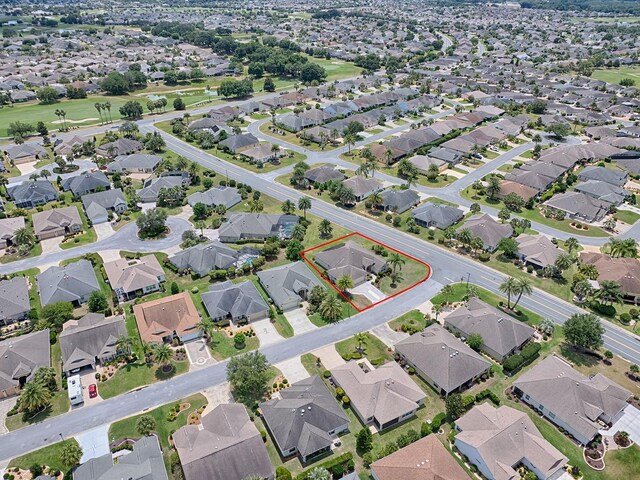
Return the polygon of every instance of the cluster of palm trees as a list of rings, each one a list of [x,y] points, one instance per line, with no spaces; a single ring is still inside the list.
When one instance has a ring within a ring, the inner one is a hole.
[[[533,288],[529,279],[523,278],[508,277],[499,285],[499,290],[507,296],[507,309],[515,310],[523,295],[531,295],[533,292]],[[517,297],[512,306],[511,301],[512,297]]]
[[[19,256],[27,256],[35,244],[36,240],[34,235],[31,230],[26,227],[23,227],[15,231],[14,242],[17,247]]]
[[[387,263],[392,269],[389,275],[391,282],[391,287],[394,288],[401,282],[405,279],[404,278],[401,272],[403,266],[406,262],[405,258],[400,254],[396,252],[392,252],[387,259]]]
[[[99,113],[101,125],[105,123],[112,123],[111,110],[111,103],[108,101],[104,103],[95,102],[94,106]],[[103,118],[103,112],[105,113]]]
[[[399,162],[398,167],[398,175],[406,181],[408,189],[413,184],[415,184],[419,176],[418,168],[406,158]]]
[[[444,231],[443,235],[446,240],[450,242],[454,238],[463,245],[465,249],[470,250],[474,253],[484,248],[484,244],[483,240],[479,237],[474,235],[469,229],[466,228],[456,232],[453,229],[453,236],[449,237],[452,232],[448,229]]]
[[[58,121],[61,125],[62,126],[61,131],[67,131],[68,129],[66,123],[66,114],[65,110],[61,109],[55,109],[54,114],[58,117]]]
[[[373,154],[368,146],[363,148],[360,152],[360,156],[364,161],[361,165],[356,171],[356,175],[361,175],[367,178],[371,175],[372,179],[375,175],[375,173],[378,169],[378,163]]]
[[[638,256],[638,244],[636,240],[632,238],[620,239],[613,237],[604,245],[604,249],[611,257],[620,258],[618,257],[635,258]]]
[[[353,206],[356,202],[356,197],[354,192],[352,188],[346,186],[341,182],[333,182],[330,187],[331,195],[332,199],[340,202],[344,206]]]

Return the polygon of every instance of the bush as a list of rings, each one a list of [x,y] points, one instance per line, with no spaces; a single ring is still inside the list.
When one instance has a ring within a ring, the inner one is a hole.
[[[336,390],[336,396],[341,397],[345,395],[345,394],[344,390],[340,387],[337,387]]]
[[[503,363],[503,368],[506,373],[513,373],[518,369],[534,360],[538,356],[541,346],[539,343],[533,342],[524,347],[522,351],[518,354],[513,355],[505,360]]]
[[[267,441],[267,432],[264,430],[260,430],[260,434],[264,443],[265,442]]]
[[[480,403],[483,399],[488,398],[497,406],[500,405],[500,401],[496,394],[493,392],[487,389],[485,389],[477,394],[475,397],[475,402]]]
[[[425,437],[432,433],[432,425],[431,425],[427,422],[423,422],[421,425],[420,435],[421,437]]]
[[[621,314],[620,315],[619,317],[621,322],[625,324],[629,324],[631,320],[631,314],[626,312],[625,312]]]
[[[611,305],[606,305],[599,302],[593,301],[589,306],[594,311],[605,316],[611,317],[615,317],[617,312],[615,308]]]
[[[434,416],[434,417],[431,422],[431,428],[433,432],[437,432],[446,419],[446,413],[442,412],[441,412]]]
[[[330,371],[329,370],[325,370],[323,373],[323,377],[326,379],[332,378],[331,377],[332,375]]]
[[[484,252],[480,254],[479,255],[478,257],[480,261],[484,262],[488,262],[490,259],[491,258],[489,253],[485,252]]]
[[[321,464],[315,465],[309,469],[303,472],[296,477],[296,480],[306,480],[309,473],[316,468],[324,468],[330,472],[336,478],[341,478],[344,472],[353,470],[354,466],[353,461],[353,455],[351,452],[347,452],[341,455]],[[338,474],[335,472],[341,472]]]
[[[275,472],[276,474],[276,480],[292,480],[292,476],[290,472],[284,466],[280,466],[278,467],[277,467]]]

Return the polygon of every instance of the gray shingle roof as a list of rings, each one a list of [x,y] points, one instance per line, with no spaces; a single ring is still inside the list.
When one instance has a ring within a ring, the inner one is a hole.
[[[49,329],[45,329],[25,335],[10,338],[0,342],[0,357],[2,360],[0,363],[0,391],[18,386],[20,378],[24,376],[29,381],[40,367],[51,367],[50,352]]]
[[[136,170],[140,169],[147,170],[154,170],[159,165],[162,160],[161,156],[146,154],[130,154],[116,157],[114,161],[108,164],[108,172],[119,172]]]
[[[456,230],[459,232],[464,229],[469,229],[474,236],[481,238],[486,248],[487,247],[496,247],[501,239],[506,238],[511,236],[513,232],[513,228],[507,224],[502,224],[495,221],[489,214],[479,214],[468,218],[464,224]]]
[[[628,175],[627,172],[620,170],[614,170],[609,168],[593,166],[587,167],[579,173],[578,178],[583,181],[592,180],[604,181],[613,185],[622,186],[626,183]]]
[[[10,198],[18,202],[22,202],[30,200],[36,202],[51,198],[57,198],[58,194],[51,182],[44,180],[37,180],[35,181],[30,181],[14,186],[8,186],[7,191]]]
[[[214,319],[230,315],[233,318],[247,318],[255,314],[262,312],[267,312],[268,306],[259,292],[251,281],[247,281],[235,284],[229,281],[226,281],[222,283],[211,285],[208,292],[202,294],[202,301],[210,317]]]
[[[177,253],[168,260],[179,269],[185,269],[189,268],[201,276],[207,275],[211,270],[220,269],[226,269],[235,264],[238,258],[239,252],[224,245],[218,242],[211,242],[196,245]]]
[[[418,203],[420,198],[417,192],[408,189],[406,190],[397,190],[389,189],[379,193],[384,200],[382,204],[384,207],[395,212],[402,213]]]
[[[303,261],[293,263],[258,272],[257,274],[261,284],[265,289],[276,305],[283,305],[292,301],[300,301],[301,299],[299,292],[303,291],[308,292],[316,285],[322,284]]]
[[[237,213],[229,216],[228,220],[219,229],[219,236],[221,240],[230,239],[234,241],[244,238],[267,238],[271,236],[281,236],[285,238],[290,238],[290,232],[287,232],[286,227],[298,223],[299,218],[293,215],[241,213]]]
[[[344,179],[345,177],[342,173],[332,166],[324,165],[319,167],[307,170],[304,175],[306,179],[313,183],[324,183],[328,181],[334,180],[339,181]]]
[[[26,278],[21,276],[18,276],[11,279],[0,281],[0,321],[7,318],[13,318],[29,311],[30,307],[29,291]]]
[[[63,183],[63,190],[68,191],[70,190],[75,196],[80,196],[87,192],[93,191],[100,187],[107,189],[110,187],[110,181],[103,172],[99,171],[93,172],[86,172],[66,179]]]
[[[414,219],[429,225],[432,224],[441,229],[445,229],[462,219],[464,215],[462,211],[458,209],[448,205],[427,202],[418,206],[411,212]]]
[[[87,296],[93,291],[100,289],[92,264],[87,260],[83,259],[62,267],[53,266],[43,272],[36,277],[42,305],[46,305],[62,301],[67,302],[80,301],[81,298]]]
[[[209,207],[223,205],[227,208],[230,208],[242,201],[242,197],[236,188],[223,186],[219,186],[210,189],[204,192],[197,192],[191,195],[187,199],[189,205],[193,206],[197,203],[202,203]]]

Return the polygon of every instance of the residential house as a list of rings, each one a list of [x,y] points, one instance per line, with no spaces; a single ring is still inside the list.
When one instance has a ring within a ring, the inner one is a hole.
[[[320,377],[314,376],[292,384],[289,388],[280,391],[280,398],[276,398],[260,404],[263,420],[273,439],[281,455],[286,458],[296,455],[305,463],[318,456],[330,451],[335,438],[341,433],[348,431],[349,419],[342,408],[337,402]]]
[[[117,157],[124,156],[129,156],[138,153],[144,149],[144,144],[137,140],[123,137],[111,142],[109,142],[99,146],[96,149],[96,155],[108,158],[114,158],[118,161]]]
[[[367,178],[363,176],[357,175],[341,182],[345,187],[349,188],[353,191],[356,201],[361,201],[367,198],[369,195],[382,189],[382,182],[374,178]]]
[[[352,407],[364,425],[372,424],[379,430],[384,430],[414,416],[417,410],[424,403],[425,394],[397,362],[390,362],[375,368],[366,360],[362,362],[350,361],[336,368],[331,371],[333,381],[337,387],[341,387],[350,400]]]
[[[234,283],[226,281],[221,283],[210,285],[209,290],[201,296],[203,304],[207,312],[213,321],[217,323],[226,325],[230,322],[235,325],[250,322],[268,317],[269,307],[256,287],[251,281],[247,281],[239,283]]]
[[[22,144],[5,147],[4,152],[10,162],[16,165],[37,161],[48,157],[48,153],[42,145],[32,142],[28,142]]]
[[[119,350],[117,342],[120,337],[128,337],[124,316],[120,315],[105,318],[104,314],[94,313],[89,313],[78,320],[70,320],[64,323],[62,332],[58,336],[61,351],[63,372],[68,376],[82,368],[89,367],[94,370],[98,363],[102,364],[120,355],[129,352]]]
[[[427,175],[429,172],[432,165],[436,167],[438,172],[440,173],[449,168],[449,166],[445,161],[435,158],[429,156],[421,155],[416,155],[410,158],[409,157],[409,162],[415,166],[418,172],[423,175]]]
[[[597,435],[604,425],[613,423],[620,417],[632,393],[599,373],[587,377],[576,370],[566,361],[555,355],[550,355],[522,374],[513,384],[513,392],[533,408],[559,427],[563,429],[583,445],[588,444]]]
[[[443,230],[459,222],[464,216],[463,211],[454,207],[444,204],[440,204],[431,202],[427,202],[414,209],[411,213],[413,218],[417,224],[428,228],[435,227]]]
[[[336,247],[327,249],[314,255],[314,262],[326,270],[326,274],[330,281],[335,284],[339,278],[345,275],[350,276],[355,286],[365,283],[370,275],[378,275],[384,272],[389,268],[384,258],[376,254],[371,250],[351,240],[347,240],[344,244]]]
[[[219,405],[202,417],[199,425],[187,425],[173,433],[172,438],[180,460],[185,480],[242,480],[257,475],[260,479],[274,480],[274,469],[258,428],[248,415],[245,407],[238,403]]]
[[[228,209],[234,206],[242,201],[242,197],[236,188],[227,186],[219,186],[210,189],[204,192],[196,192],[186,198],[189,205],[194,206],[198,203],[201,203],[208,207],[212,208],[221,205]]]
[[[611,203],[600,200],[580,192],[573,191],[569,191],[555,195],[550,199],[542,204],[554,211],[560,211],[565,213],[569,218],[589,223],[597,222],[603,219],[604,216],[609,213]]]
[[[83,231],[83,226],[77,206],[70,206],[68,207],[58,208],[32,214],[32,221],[35,235],[39,240],[43,240],[57,237],[71,235]]]
[[[140,480],[169,480],[165,466],[163,456],[157,435],[145,436],[134,442],[131,451],[124,450],[124,455],[118,456],[116,462],[111,452],[101,456],[91,459],[77,467],[73,472],[73,480],[97,480],[110,478],[115,479]]]
[[[30,209],[58,199],[58,194],[51,182],[44,180],[38,180],[34,181],[27,181],[14,186],[7,186],[7,194],[10,199],[14,201],[17,208],[23,208]]]
[[[202,333],[198,326],[200,317],[191,297],[187,291],[178,294],[139,304],[133,305],[133,311],[141,338],[143,342],[153,343],[170,342],[176,337],[185,342],[201,337]]]
[[[219,238],[221,242],[233,243],[245,239],[254,239],[263,240],[273,236],[282,239],[290,238],[293,226],[298,223],[298,217],[294,215],[251,213],[235,213],[230,215],[228,219],[219,229]]]
[[[527,265],[531,265],[535,268],[543,268],[550,265],[554,265],[557,259],[563,252],[545,235],[521,235],[516,238],[518,245],[517,254],[520,260]]]
[[[38,369],[44,367],[51,367],[49,329],[44,329],[35,332],[10,338],[0,341],[0,376],[0,399],[19,394],[19,389],[32,379]]]
[[[144,181],[141,189],[137,190],[137,194],[142,203],[150,203],[158,201],[159,194],[162,189],[170,189],[176,187],[183,188],[183,182],[181,177],[177,176],[162,176],[158,178],[149,178]]]
[[[87,194],[82,197],[82,202],[87,216],[91,221],[93,225],[107,222],[109,219],[110,212],[114,212],[120,214],[128,210],[128,204],[121,189],[117,188],[100,192]]]
[[[110,173],[153,173],[162,161],[162,157],[156,155],[132,153],[132,154],[121,155],[115,158],[114,161],[107,165],[107,171]]]
[[[100,190],[109,190],[111,185],[109,180],[102,171],[96,171],[94,172],[86,172],[76,176],[70,177],[63,181],[62,185],[63,191],[71,191],[74,197],[81,197],[86,194],[93,193]]]
[[[301,302],[306,299],[308,294],[313,287],[322,284],[303,261],[296,262],[262,271],[258,271],[257,275],[260,283],[274,303],[278,309],[285,311],[298,307]]]
[[[615,258],[608,255],[595,252],[580,252],[580,260],[582,263],[591,264],[595,266],[598,272],[597,282],[612,281],[618,284],[624,296],[624,301],[636,304],[640,294],[640,260],[635,258],[623,257]]]
[[[167,260],[180,271],[185,271],[188,269],[202,277],[206,276],[213,270],[225,270],[235,265],[240,255],[240,251],[232,249],[218,242],[210,242],[206,243],[201,243],[181,251]]]
[[[454,333],[467,338],[473,334],[481,335],[483,342],[481,349],[491,357],[500,362],[510,355],[518,351],[533,337],[535,330],[527,324],[516,319],[478,299],[471,297],[466,304],[459,307],[445,318],[444,326]]]
[[[241,152],[246,149],[253,147],[259,144],[261,142],[255,136],[249,133],[244,133],[242,134],[234,135],[227,138],[219,143],[220,146],[228,150],[233,153],[237,153]]]
[[[419,376],[443,396],[447,396],[452,393],[464,390],[472,385],[482,376],[488,374],[491,364],[481,356],[441,326],[436,324],[428,327],[423,331],[401,341],[395,345],[395,350],[407,364],[413,367]]]
[[[583,193],[596,199],[602,202],[617,206],[621,205],[626,199],[629,194],[624,188],[615,185],[604,181],[593,180],[589,180],[585,182],[577,184],[573,189],[577,192]]]
[[[97,279],[92,263],[84,258],[75,262],[61,267],[53,266],[41,273],[36,277],[40,299],[43,306],[59,302],[70,302],[76,307],[87,302],[90,295],[93,291],[100,291],[100,286]]]
[[[374,480],[397,480],[401,479],[412,480],[469,480],[470,478],[465,471],[438,438],[435,434],[431,434],[389,455],[385,456],[371,464],[371,475]]]
[[[6,218],[0,219],[0,249],[4,249],[11,246],[15,246],[15,240],[16,232],[21,229],[25,227],[25,221],[23,217]]]
[[[502,199],[511,193],[515,194],[521,198],[526,202],[531,199],[539,195],[540,191],[535,188],[523,185],[515,181],[503,180],[500,184],[500,191],[497,197]]]
[[[111,287],[116,294],[119,301],[127,301],[154,292],[159,291],[161,287],[161,283],[165,281],[165,274],[155,255],[147,255],[137,259],[122,259],[122,258],[104,263],[104,269]]]
[[[381,209],[385,211],[391,211],[399,214],[404,212],[415,206],[420,202],[420,197],[418,193],[410,189],[402,190],[388,189],[381,192],[380,195],[384,201],[380,205]]]
[[[7,325],[14,322],[27,319],[31,310],[29,292],[29,287],[26,277],[22,276],[17,276],[10,279],[0,281],[0,324]]]
[[[319,167],[318,167],[307,170],[304,175],[304,178],[312,184],[320,185],[330,181],[341,181],[345,179],[345,175],[333,166],[329,165],[324,165]]]
[[[463,230],[469,230],[473,236],[481,239],[483,243],[483,248],[490,252],[494,252],[501,239],[513,236],[513,228],[508,224],[503,224],[496,221],[489,214],[477,214],[467,219],[462,226],[457,229],[458,234]]]
[[[531,419],[526,413],[504,405],[497,408],[489,403],[483,403],[474,407],[456,421],[455,447],[471,464],[476,466],[483,477],[492,480],[519,480],[523,478],[518,471],[519,465],[524,465],[541,480],[557,480],[565,474],[564,467],[569,460],[542,436]]]
[[[588,166],[581,171],[578,175],[579,180],[584,181],[602,181],[622,188],[626,183],[628,179],[628,173],[623,170],[616,170],[608,168],[595,166]]]

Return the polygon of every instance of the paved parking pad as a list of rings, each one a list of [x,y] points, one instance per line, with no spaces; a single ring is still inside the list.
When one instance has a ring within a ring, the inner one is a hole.
[[[306,312],[304,308],[298,308],[284,313],[285,318],[286,318],[292,327],[295,335],[299,335],[319,328],[311,322],[307,317]]]
[[[260,342],[260,348],[279,342],[285,339],[276,331],[275,327],[271,322],[271,320],[267,318],[268,319],[259,320],[251,323],[251,326],[255,332]]]
[[[618,421],[614,423],[610,429],[599,432],[604,435],[611,436],[620,431],[624,431],[628,433],[630,438],[636,443],[640,445],[640,410],[632,405],[627,405],[622,416]]]
[[[336,350],[334,345],[329,345],[319,349],[310,353],[320,358],[323,365],[326,370],[331,370],[346,363],[344,359],[340,356]]]
[[[284,377],[288,380],[289,384],[291,384],[309,377],[309,374],[302,364],[300,357],[294,357],[290,359],[274,365],[277,368],[281,371]]]
[[[406,338],[409,337],[409,334],[404,332],[397,332],[391,329],[387,324],[383,324],[371,330],[371,332],[385,344],[389,347],[393,347],[397,343]]]
[[[110,424],[106,424],[94,429],[81,433],[75,437],[77,441],[82,449],[83,453],[80,463],[83,463],[93,458],[96,458],[104,455],[110,453],[108,433]]]
[[[212,358],[210,354],[209,350],[204,339],[198,339],[184,344],[190,363],[193,367],[202,367],[207,365],[212,362]]]

